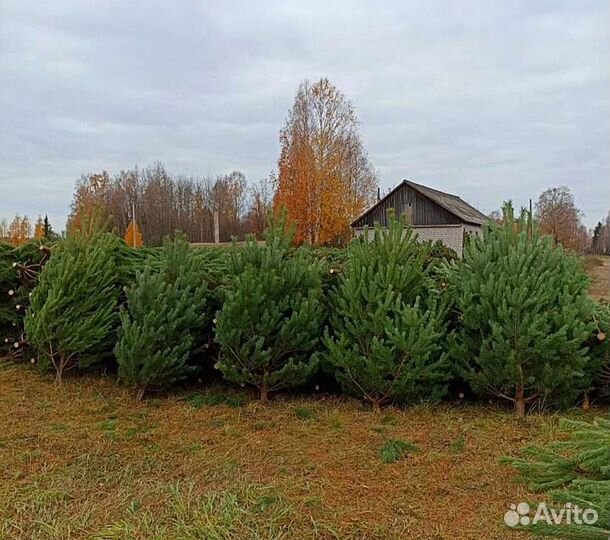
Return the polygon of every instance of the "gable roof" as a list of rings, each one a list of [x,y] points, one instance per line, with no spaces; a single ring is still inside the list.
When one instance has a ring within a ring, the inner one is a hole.
[[[488,219],[487,216],[466,202],[456,195],[446,193],[421,185],[411,181],[404,180],[403,183],[408,185],[423,195],[434,201],[440,206],[465,222],[481,225]]]
[[[488,219],[487,216],[455,195],[446,193],[408,180],[403,180],[384,197],[378,201],[371,207],[354,221],[352,225],[366,216],[376,208],[381,203],[400,189],[406,185],[410,187],[425,197],[429,199],[462,221],[466,223],[477,225],[481,225]]]

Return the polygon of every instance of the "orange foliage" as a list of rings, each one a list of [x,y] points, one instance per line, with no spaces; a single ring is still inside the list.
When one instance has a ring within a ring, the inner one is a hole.
[[[39,216],[36,222],[34,230],[34,238],[38,240],[43,239],[45,236],[45,231],[44,222],[41,216]]]
[[[296,242],[328,245],[344,243],[351,235],[350,224],[374,199],[377,187],[377,177],[363,147],[357,128],[358,122],[351,104],[327,79],[322,79],[313,85],[303,83],[296,94],[295,101],[280,136],[281,152],[278,164],[279,174],[277,190],[274,200],[274,211],[286,208],[288,220],[296,224]]]
[[[29,218],[26,216],[21,217],[17,215],[10,224],[8,230],[8,242],[16,246],[26,243],[32,236],[32,230]]]
[[[79,231],[87,234],[92,222],[98,223],[106,221],[106,200],[108,196],[111,185],[111,180],[107,172],[104,171],[99,174],[92,174],[88,176],[84,176],[78,181],[71,208],[71,213],[68,219],[67,232]]]
[[[561,186],[548,189],[541,194],[536,204],[536,211],[541,231],[552,236],[556,244],[561,244],[564,248],[579,252],[585,252],[589,239],[586,227],[581,223],[582,212],[576,207],[574,197],[567,186]]]
[[[143,247],[143,238],[137,223],[132,220],[129,224],[124,239],[127,244],[131,247]]]

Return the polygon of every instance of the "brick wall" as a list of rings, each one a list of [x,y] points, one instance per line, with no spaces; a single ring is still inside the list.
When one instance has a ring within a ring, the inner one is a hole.
[[[435,241],[439,240],[447,246],[455,251],[461,259],[463,252],[463,242],[465,227],[464,225],[444,225],[442,226],[419,226],[413,227],[414,232],[421,241]],[[354,230],[356,236],[360,236],[364,234],[364,228],[358,228]],[[479,228],[469,227],[474,230],[468,232],[476,232]],[[369,233],[372,238],[372,230],[369,229]]]

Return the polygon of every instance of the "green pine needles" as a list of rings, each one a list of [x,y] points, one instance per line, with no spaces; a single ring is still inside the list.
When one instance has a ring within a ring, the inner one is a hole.
[[[597,521],[591,524],[574,522],[557,524],[542,521],[527,526],[527,530],[533,534],[566,539],[608,540],[610,536],[610,418],[598,418],[594,422],[570,421],[562,421],[562,428],[571,431],[569,440],[554,443],[545,448],[533,447],[526,449],[524,459],[512,459],[506,458],[502,461],[516,468],[520,474],[520,480],[536,491],[548,491],[550,500],[557,505],[575,504],[582,510],[591,508],[597,515]]]
[[[150,390],[158,390],[184,378],[198,369],[190,361],[204,334],[204,326],[210,323],[211,318],[206,308],[208,290],[203,278],[203,271],[198,259],[193,256],[185,239],[177,238],[166,242],[160,260],[154,265],[148,263],[142,271],[137,273],[135,283],[127,291],[127,305],[120,313],[121,326],[118,333],[118,340],[114,350],[118,365],[118,377],[121,382],[136,389],[138,401]]]
[[[24,320],[27,308],[30,302],[30,294],[37,282],[38,276],[50,252],[50,248],[37,242],[29,242],[16,247],[8,244],[0,243],[0,358],[6,354],[11,360],[30,360],[26,355],[28,349],[24,333]]]
[[[304,250],[300,248],[289,254],[289,250],[292,234],[285,231],[282,222],[271,226],[266,236],[266,245],[259,245],[252,237],[243,248],[233,248],[231,270],[235,277],[225,297],[223,306],[217,316],[216,339],[220,347],[221,354],[216,366],[227,380],[244,385],[252,385],[259,389],[261,401],[266,402],[270,392],[303,384],[316,372],[318,364],[318,348],[325,312],[322,301],[322,290],[319,264],[307,258]]]
[[[478,393],[495,395],[513,402],[518,416],[524,416],[529,405],[551,401],[560,404],[572,404],[588,384],[585,374],[590,365],[585,342],[592,332],[591,301],[587,295],[587,278],[580,260],[552,244],[552,238],[540,235],[526,219],[514,220],[511,206],[506,205],[503,226],[492,224],[487,227],[482,238],[473,238],[466,247],[463,262],[455,266],[451,276],[454,290],[458,290],[456,304],[459,315],[457,332],[453,336],[453,355],[464,376]]]
[[[363,237],[354,241],[349,247],[347,268],[339,277],[338,283],[331,292],[331,332],[327,332],[324,339],[327,350],[324,360],[345,391],[367,400],[376,408],[391,402],[405,403],[439,399],[445,394],[449,369],[443,347],[446,309],[428,273],[428,247],[418,244],[411,230],[392,218],[388,229],[376,228],[369,241]]]
[[[74,233],[56,247],[52,256],[40,274],[38,284],[34,290],[25,320],[25,329],[28,340],[38,351],[38,363],[42,370],[55,369],[56,381],[61,382],[65,372],[76,367],[86,367],[111,355],[118,322],[119,276],[114,255],[121,240],[109,233],[98,233],[90,236]]]
[[[594,308],[592,316],[594,326],[593,331],[588,341],[589,353],[591,360],[591,364],[587,372],[590,390],[597,393],[599,397],[608,396],[610,391],[610,304],[606,301],[602,301],[594,303]],[[590,402],[589,396],[591,392],[586,392],[585,397],[584,409],[588,409]]]
[[[572,405],[581,394],[585,404],[605,398],[610,390],[610,309],[607,303],[594,304],[587,295],[588,282],[581,259],[553,245],[552,238],[540,235],[526,214],[515,220],[511,206],[507,204],[502,225],[488,224],[482,237],[474,236],[466,244],[463,260],[457,260],[443,245],[418,242],[412,229],[391,217],[388,228],[377,227],[343,249],[293,247],[283,219],[270,225],[264,245],[251,239],[242,247],[191,250],[183,237],[168,241],[164,248],[132,249],[111,233],[101,232],[96,221],[57,243],[44,270],[38,274],[50,251],[39,252],[34,244],[17,248],[0,245],[0,329],[6,342],[23,359],[29,343],[36,349],[40,368],[54,370],[59,382],[67,370],[87,367],[104,359],[111,370],[117,365],[119,381],[137,390],[138,397],[189,377],[217,357],[215,366],[227,381],[257,387],[264,402],[272,392],[305,384],[320,366],[349,393],[369,402],[376,409],[389,403],[402,404],[442,400],[451,381],[466,380],[477,394],[498,396],[511,402],[522,417],[531,406]]]

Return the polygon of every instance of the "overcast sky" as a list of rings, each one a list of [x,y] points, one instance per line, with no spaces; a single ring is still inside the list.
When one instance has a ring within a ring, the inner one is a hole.
[[[171,172],[199,176],[222,174],[239,168],[251,183],[274,170],[279,152],[278,134],[300,81],[326,76],[353,102],[361,123],[361,133],[384,190],[407,178],[457,194],[486,213],[499,207],[505,198],[523,204],[549,186],[569,185],[589,227],[607,214],[610,207],[610,4],[609,0],[353,1],[208,1],[204,0],[134,1],[0,0],[0,216],[49,214],[56,229],[63,229],[75,181],[83,173],[105,169],[112,173],[128,167],[162,161]]]

